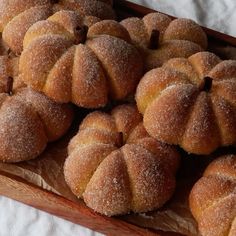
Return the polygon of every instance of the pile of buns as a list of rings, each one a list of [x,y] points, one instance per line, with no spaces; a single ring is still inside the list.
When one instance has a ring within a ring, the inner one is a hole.
[[[40,0],[0,0],[0,29],[2,33],[0,48],[0,161],[17,162],[35,158],[41,154],[48,143],[57,140],[68,131],[72,123],[74,110],[82,108],[95,109],[88,114],[80,124],[78,132],[70,141],[68,147],[68,155],[64,167],[65,180],[73,193],[95,211],[109,216],[150,211],[160,208],[172,197],[176,186],[176,174],[181,163],[180,147],[187,153],[207,156],[221,147],[230,147],[236,143],[236,61],[230,60],[224,61],[214,54],[207,51],[207,36],[200,26],[188,19],[172,19],[160,13],[147,14],[143,19],[135,18],[128,18],[119,23],[115,20],[115,14],[112,8],[112,0],[82,0],[65,1]],[[190,208],[199,225],[199,231],[204,236],[236,236],[236,155],[227,155],[213,161],[206,170],[203,177],[195,184],[190,195]]]

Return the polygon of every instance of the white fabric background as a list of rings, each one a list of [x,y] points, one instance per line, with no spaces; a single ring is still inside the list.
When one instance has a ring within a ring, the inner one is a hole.
[[[72,236],[76,235],[91,236],[97,236],[101,235],[90,230],[58,218],[43,212],[6,198],[4,197],[0,197],[0,236]],[[132,1],[143,5],[175,16],[182,17],[191,18],[193,19],[202,25],[236,36],[236,0],[161,0],[132,0]]]

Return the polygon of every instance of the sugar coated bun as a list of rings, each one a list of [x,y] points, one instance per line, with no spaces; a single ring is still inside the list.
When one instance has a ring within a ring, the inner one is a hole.
[[[166,61],[172,58],[179,57],[188,57],[195,53],[207,48],[207,36],[199,25],[193,21],[189,19],[185,19],[181,18],[173,20],[169,17],[163,14],[159,13],[149,13],[142,19],[135,17],[127,18],[120,23],[129,31],[132,41],[141,50],[145,57],[145,69],[148,70],[152,69],[156,67],[160,67]]]
[[[133,93],[143,73],[143,64],[141,56],[133,45],[129,44],[130,38],[126,29],[117,22],[112,20],[106,20],[95,23],[88,30],[84,25],[84,20],[89,20],[86,18],[82,18],[74,12],[70,11],[59,11],[46,20],[35,23],[26,33],[23,44],[24,50],[20,58],[19,69],[25,83],[38,91],[44,92],[48,96],[58,102],[65,103],[70,101],[81,107],[90,108],[96,108],[106,106],[109,97],[114,100],[121,100]]]
[[[34,23],[40,20],[46,19],[48,17],[53,13],[51,8],[50,0],[23,0],[25,1],[19,0],[0,0],[0,30],[2,33],[2,37],[4,41],[15,54],[20,54],[23,48],[23,44],[22,44],[24,36],[29,27]]]
[[[199,230],[202,236],[236,236],[236,155],[227,155],[219,158],[212,162],[207,168],[202,178],[200,178],[194,186],[190,194],[189,202],[192,213],[198,223]]]
[[[83,198],[86,204],[95,211],[109,216],[125,214],[131,211],[136,212],[146,212],[161,207],[173,194],[175,187],[175,174],[179,165],[180,157],[175,148],[166,144],[157,141],[149,136],[145,130],[142,123],[142,118],[135,107],[131,105],[122,105],[113,109],[110,114],[97,111],[90,113],[82,122],[78,134],[71,139],[68,148],[68,155],[64,167],[64,172],[66,181],[74,194],[79,198]]]
[[[54,141],[64,135],[71,125],[73,118],[73,110],[70,104],[58,104],[48,98],[44,95],[29,88],[20,88],[23,86],[19,82],[19,78],[16,76],[17,72],[17,65],[16,58],[9,59],[8,57],[2,56],[0,59],[0,137],[0,161],[7,162],[17,162],[35,158],[43,152],[48,142]]]
[[[230,60],[222,61],[214,54],[207,52],[201,52],[191,56],[187,59],[183,58],[178,58],[172,59],[167,62],[160,68],[154,69],[145,74],[138,85],[136,93],[136,98],[138,109],[144,116],[144,125],[148,133],[153,137],[161,141],[171,144],[179,145],[188,152],[198,154],[209,154],[221,146],[228,146],[236,143],[236,61]]]

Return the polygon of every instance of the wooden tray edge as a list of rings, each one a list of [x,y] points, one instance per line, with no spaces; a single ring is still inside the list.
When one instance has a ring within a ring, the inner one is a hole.
[[[146,235],[151,236],[153,235],[158,236],[176,236],[180,234],[164,232],[153,231],[130,224],[117,218],[106,217],[96,213],[87,207],[81,202],[74,202],[63,197],[26,182],[20,178],[4,172],[0,171],[0,195],[10,198],[28,205],[51,214],[72,222],[102,233],[108,235],[118,236],[123,235],[138,235],[142,236]]]
[[[157,11],[140,5],[124,0],[113,0],[114,2],[114,8],[117,9],[117,8],[127,12],[130,12],[130,14],[139,16],[140,17],[141,17],[149,13],[158,12],[160,11]],[[232,46],[236,46],[236,37],[231,36],[209,28],[205,27],[202,26],[202,27],[208,36],[219,41],[230,44]],[[177,17],[172,16],[165,13],[160,12],[160,13],[164,14],[172,18],[172,19],[176,19]]]

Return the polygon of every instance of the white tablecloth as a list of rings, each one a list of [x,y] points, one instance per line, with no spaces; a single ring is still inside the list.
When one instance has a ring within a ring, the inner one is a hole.
[[[76,225],[43,212],[6,198],[4,197],[0,197],[0,236],[72,236],[76,235],[91,236],[97,236],[102,235],[77,225]],[[143,5],[175,16],[191,18],[193,19],[202,25],[236,36],[236,0],[155,0],[134,0],[132,1]]]

